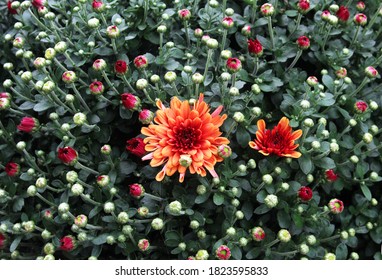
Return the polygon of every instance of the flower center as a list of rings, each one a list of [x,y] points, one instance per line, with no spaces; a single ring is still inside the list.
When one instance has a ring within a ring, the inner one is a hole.
[[[198,133],[195,128],[189,127],[175,127],[174,130],[175,133],[174,146],[180,150],[185,151],[195,148],[194,147],[198,138]]]

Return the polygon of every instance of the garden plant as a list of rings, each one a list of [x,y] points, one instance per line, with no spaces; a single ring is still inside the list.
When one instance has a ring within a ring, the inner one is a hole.
[[[296,259],[333,260],[381,259],[382,225],[381,204],[382,142],[382,86],[380,73],[382,60],[382,5],[380,1],[326,0],[236,0],[132,0],[128,1],[56,0],[0,1],[0,259],[99,259],[164,260],[249,259]]]

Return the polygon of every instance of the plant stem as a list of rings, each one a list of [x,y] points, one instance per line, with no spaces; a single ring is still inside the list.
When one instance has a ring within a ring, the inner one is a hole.
[[[72,111],[72,109],[62,102],[56,95],[54,91],[52,91],[51,94],[50,94],[54,101],[55,103],[56,101],[57,105],[59,105],[65,108],[65,109],[73,114],[76,113]]]
[[[112,88],[117,94],[118,95],[120,94],[113,84],[112,84],[105,71],[103,70],[101,71],[102,75],[106,81],[110,88]]]
[[[360,25],[358,25],[356,31],[356,32],[350,45],[350,47],[353,46],[353,45],[357,39],[359,34],[360,29]]]
[[[82,192],[81,197],[85,202],[88,202],[96,206],[101,206],[102,204],[98,202],[97,202],[92,199],[88,197],[84,194]]]
[[[212,57],[213,53],[213,49],[208,49],[207,56],[206,64],[205,65],[204,73],[203,75],[205,81],[206,79],[208,70],[210,61]]]
[[[156,104],[154,100],[153,100],[149,94],[146,89],[143,89],[143,91],[146,97],[149,101],[151,103],[154,105]]]
[[[255,63],[253,71],[253,76],[256,76],[257,73],[259,68],[259,59],[257,55],[255,58]]]
[[[115,40],[113,37],[111,40],[113,50],[115,55],[117,56],[118,54],[118,52]]]
[[[74,91],[76,96],[80,102],[87,112],[91,112],[91,111],[87,104],[84,100],[79,92],[76,87],[74,83],[72,84],[72,88]]]
[[[221,51],[223,51],[225,48],[226,40],[228,31],[226,30],[228,29],[224,29],[222,39],[221,47]],[[220,61],[220,57],[219,55],[219,59]]]
[[[324,41],[322,47],[322,51],[326,50],[325,49],[326,44],[330,33],[332,28],[332,25],[330,25],[325,35]]]
[[[231,87],[235,87],[236,77],[236,73],[233,73],[231,79],[232,79],[231,82]]]
[[[320,243],[326,242],[340,238],[340,235],[338,234],[327,238],[325,238],[320,240]]]
[[[301,56],[303,51],[300,49],[297,53],[294,59],[290,65],[286,70],[285,72],[289,71],[292,67],[293,68]]]
[[[81,69],[81,68],[77,66],[70,56],[67,52],[66,50],[64,53],[64,55],[70,62],[75,69],[81,72],[84,76],[88,77],[88,74]]]
[[[274,240],[269,243],[265,245],[264,244],[264,248],[269,248],[278,243],[279,242],[281,241],[278,239],[276,239]]]
[[[272,21],[272,17],[270,16],[267,17],[268,23],[268,30],[270,38],[271,44],[271,49],[273,52],[275,47],[274,44],[274,37],[273,32]]]
[[[186,36],[187,46],[189,49],[190,45],[190,40],[188,30],[188,21],[186,21],[188,20],[184,21],[184,27]]]
[[[37,23],[39,27],[47,31],[52,32],[50,29],[37,18],[30,8],[28,8],[29,13],[30,13],[33,18]]]
[[[99,172],[92,169],[88,167],[83,165],[79,162],[77,162],[75,166],[76,167],[80,169],[82,169],[90,173],[97,175],[99,175]]]
[[[165,199],[151,194],[145,193],[144,192],[144,197],[147,197],[160,202],[164,201]]]
[[[230,127],[226,134],[227,139],[228,138],[234,129],[237,125],[237,122],[234,121]]]
[[[253,25],[255,21],[256,12],[257,8],[257,0],[255,0],[252,5],[251,21],[252,26]]]
[[[353,93],[349,94],[348,98],[349,97],[350,97],[354,96],[363,89],[363,88],[367,83],[369,80],[369,78],[367,77],[365,77],[360,85]]]
[[[56,205],[45,198],[39,193],[37,191],[36,196],[47,204],[53,207],[56,207]]]
[[[163,33],[161,33],[163,32],[159,33],[159,55],[161,58],[163,51]]]
[[[132,93],[136,93],[136,92],[127,79],[125,75],[122,75],[122,78],[124,82]]]
[[[371,29],[379,15],[379,13],[382,8],[382,4],[380,4],[380,5],[372,17],[368,25],[363,30],[362,34],[365,34],[368,29]]]
[[[196,99],[199,95],[199,84],[197,84],[199,83],[195,84],[195,94],[194,92]]]
[[[300,13],[299,12],[295,27],[294,28],[290,34],[289,37],[291,37],[298,29],[300,25],[302,17],[302,14]]]

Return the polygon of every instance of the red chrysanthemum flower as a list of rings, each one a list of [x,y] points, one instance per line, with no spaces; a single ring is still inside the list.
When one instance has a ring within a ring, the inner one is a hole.
[[[31,4],[35,7],[37,8],[44,7],[46,4],[46,0],[33,0]]]
[[[338,178],[338,175],[331,169],[327,170],[326,169],[325,175],[326,173],[326,179],[331,182],[335,182]]]
[[[149,136],[143,140],[146,145],[145,149],[150,153],[141,159],[146,160],[151,159],[150,165],[154,167],[165,164],[162,170],[156,175],[156,180],[162,181],[165,175],[171,176],[176,172],[180,173],[179,181],[183,182],[187,168],[192,174],[196,173],[202,176],[206,176],[206,169],[211,173],[213,177],[218,177],[213,165],[224,160],[218,154],[218,146],[229,143],[229,139],[219,136],[223,133],[218,129],[223,123],[227,116],[225,115],[219,116],[223,108],[221,105],[212,113],[209,112],[210,109],[207,103],[203,101],[205,95],[201,94],[199,98],[191,107],[188,101],[181,101],[175,96],[171,101],[170,108],[166,108],[160,101],[156,102],[159,109],[154,120],[156,124],[152,124],[147,127],[142,128],[142,134]]]
[[[237,58],[228,58],[227,63],[226,61],[226,66],[229,72],[234,73],[235,73],[241,70],[242,66],[242,65],[241,61]]]
[[[308,11],[310,7],[310,3],[309,0],[300,0],[298,4],[298,11],[303,14],[307,13],[307,11]]]
[[[101,1],[93,0],[92,5],[93,10],[98,13],[103,11],[105,8],[105,4]]]
[[[123,93],[121,96],[121,100],[123,105],[126,109],[133,110],[137,110],[139,107],[141,103],[141,102],[140,98],[130,93]]]
[[[248,51],[250,55],[257,56],[261,56],[263,53],[263,47],[259,40],[255,39],[256,40],[250,39],[248,39]]]
[[[19,125],[17,126],[18,130],[28,133],[30,133],[36,131],[39,125],[39,121],[36,119],[32,117],[23,117]]]
[[[125,61],[121,60],[118,60],[115,62],[114,69],[117,74],[124,74],[126,73],[128,69],[127,64]]]
[[[58,158],[65,164],[69,165],[73,165],[77,162],[78,158],[78,154],[76,150],[71,147],[67,146],[68,147],[60,148],[58,150]]]
[[[6,239],[5,234],[4,236],[1,232],[0,234],[0,249],[2,249],[5,244]]]
[[[140,184],[135,184],[137,183],[130,185],[129,188],[129,192],[131,196],[135,198],[140,198],[143,194],[144,196],[145,191],[144,187]]]
[[[60,239],[61,244],[60,249],[64,251],[72,251],[76,246],[76,242],[73,236],[69,235],[68,236],[64,236],[64,237]]]
[[[20,165],[16,163],[12,162],[8,162],[10,163],[7,163],[5,167],[5,171],[9,177],[10,176],[13,177],[19,174],[20,170]]]
[[[366,102],[362,101],[357,101],[355,104],[355,109],[357,112],[358,113],[363,113],[367,110],[368,106],[368,104]]]
[[[297,42],[299,48],[303,50],[308,49],[310,46],[310,41],[308,37],[304,36],[300,36],[297,40],[296,42]]]
[[[285,117],[284,117],[279,121],[278,125],[271,130],[267,130],[266,127],[265,121],[261,119],[257,122],[258,130],[256,133],[256,138],[254,142],[253,141],[249,142],[249,146],[254,149],[266,156],[274,154],[280,157],[284,157],[299,158],[301,155],[301,153],[294,150],[300,145],[293,143],[302,136],[302,130],[299,130],[292,132],[292,129],[289,124],[289,120]]]
[[[336,13],[337,16],[340,21],[345,22],[349,19],[350,15],[350,13],[347,7],[343,6],[340,6],[339,10]]]
[[[311,188],[305,186],[301,187],[298,191],[298,197],[303,201],[310,201],[312,199],[313,193]]]
[[[344,209],[344,205],[342,201],[338,199],[334,198],[329,201],[328,206],[330,210],[333,214],[337,214],[341,213]]]
[[[142,55],[137,56],[134,60],[134,64],[137,69],[142,69],[148,66],[148,62],[146,57]]]
[[[11,14],[16,14],[18,13],[16,9],[12,8],[12,6],[11,6],[13,1],[8,1],[7,4],[8,12]]]
[[[135,138],[133,138],[127,141],[126,146],[126,150],[130,152],[130,153],[139,157],[141,157],[146,154],[144,140],[143,142],[143,138],[137,137]]]
[[[215,253],[217,258],[221,260],[228,260],[231,256],[231,252],[229,247],[225,245],[220,245],[217,249]]]

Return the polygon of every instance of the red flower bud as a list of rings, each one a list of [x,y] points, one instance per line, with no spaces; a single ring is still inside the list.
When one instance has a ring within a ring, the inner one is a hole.
[[[231,28],[234,24],[234,20],[230,17],[225,17],[224,19],[223,17],[222,23],[223,27],[227,29]]]
[[[30,117],[24,117],[21,121],[19,125],[17,126],[18,130],[28,133],[34,132],[38,129],[39,125],[39,121],[37,119]]]
[[[326,179],[331,182],[335,182],[338,178],[338,175],[334,173],[335,172],[331,169],[327,170],[326,169],[325,175],[326,173]],[[367,104],[366,105],[367,107]]]
[[[357,112],[358,113],[363,113],[367,110],[368,106],[368,104],[366,102],[362,101],[357,101],[355,104],[355,109]]]
[[[33,0],[31,4],[35,7],[38,8],[42,7],[46,5],[46,0]]]
[[[18,13],[17,10],[12,8],[12,2],[14,2],[9,0],[7,3],[8,12],[11,14],[16,14]]]
[[[339,10],[336,13],[336,14],[340,21],[345,22],[349,19],[350,15],[350,13],[347,7],[343,6],[340,6]]]
[[[264,229],[260,227],[256,227],[252,229],[252,236],[255,241],[262,241],[265,237],[266,235],[264,230],[262,230]]]
[[[329,208],[332,213],[337,214],[341,213],[344,209],[344,205],[342,201],[338,199],[334,198],[329,201],[328,206]]]
[[[64,251],[72,251],[76,246],[76,242],[74,237],[70,235],[67,235],[60,239],[61,244],[60,249]]]
[[[357,10],[361,12],[365,10],[365,3],[363,1],[359,1],[356,5]]]
[[[241,61],[237,58],[229,58],[226,63],[226,66],[229,72],[234,73],[235,73],[241,70],[242,66],[242,65]]]
[[[114,69],[117,74],[122,74],[122,75],[126,73],[128,69],[127,64],[126,62],[122,60],[118,60],[118,62],[117,60],[114,66]]]
[[[302,14],[303,14],[307,13],[310,7],[310,3],[309,0],[300,0],[298,4],[298,11]]]
[[[340,69],[336,71],[336,74],[337,78],[345,78],[347,75],[347,69],[342,67]]]
[[[96,12],[99,13],[103,12],[105,8],[105,4],[101,1],[94,0],[92,3],[93,12],[94,11]]]
[[[16,163],[12,162],[10,162],[6,164],[5,168],[5,172],[6,172],[8,176],[13,177],[19,174],[20,172],[20,165]]]
[[[132,94],[128,93],[123,93],[121,96],[122,103],[125,108],[131,110],[137,110],[139,107],[141,103],[141,102],[140,98]]]
[[[356,25],[365,26],[367,23],[367,16],[365,14],[359,13],[355,15],[353,20]]]
[[[258,57],[262,55],[263,53],[263,47],[259,40],[255,39],[256,40],[250,39],[248,39],[248,51],[250,55],[254,56],[258,56]]]
[[[104,87],[102,83],[103,82],[97,81],[93,82],[92,82],[89,87],[91,93],[95,95],[99,95],[103,93],[104,91]]]
[[[144,140],[143,142],[143,138],[138,137],[130,139],[126,143],[126,150],[132,154],[136,156],[141,157],[146,154]]]
[[[138,115],[139,121],[143,124],[150,124],[154,118],[154,113],[147,109],[143,109],[143,110],[139,112],[139,117]]]
[[[312,199],[313,193],[311,189],[312,188],[306,187],[304,186],[299,189],[298,194],[299,198],[303,201],[310,201]]]
[[[145,191],[144,187],[140,184],[135,184],[137,183],[130,185],[129,188],[130,195],[135,198],[140,198],[143,194],[144,196]]]
[[[148,62],[146,57],[142,55],[138,56],[134,59],[134,64],[137,69],[142,69],[147,67],[148,66]]]
[[[187,9],[183,9],[178,11],[178,15],[181,20],[186,20],[190,19],[191,15],[191,12]]]
[[[309,48],[310,46],[310,41],[308,37],[304,36],[300,36],[297,40],[298,47],[303,50],[305,50]]]
[[[231,252],[229,247],[225,245],[220,245],[217,249],[215,253],[216,253],[216,257],[221,260],[228,260],[231,256]]]
[[[67,147],[61,148],[58,149],[58,158],[65,164],[69,165],[73,165],[77,162],[78,158],[78,154],[76,150],[68,146]]]

